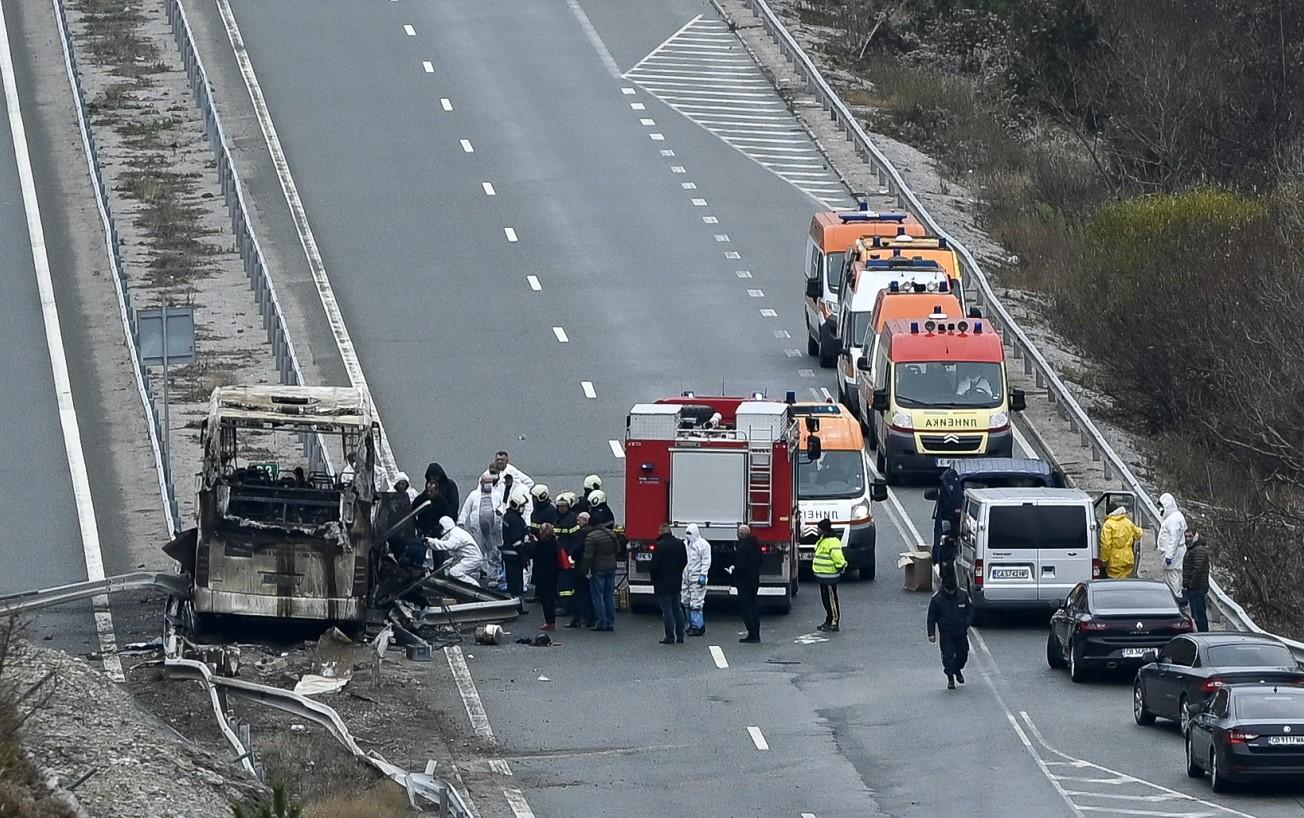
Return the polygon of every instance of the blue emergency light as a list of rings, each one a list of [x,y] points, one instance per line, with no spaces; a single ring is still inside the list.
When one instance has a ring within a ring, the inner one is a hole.
[[[980,334],[983,330],[983,326],[981,321],[975,321],[974,325],[973,330],[975,334]]]
[[[897,281],[893,281],[889,283],[888,288],[889,292],[896,293],[900,291],[900,283]]]
[[[919,325],[917,321],[912,321],[910,324],[910,330],[911,334],[918,334],[919,330]]]

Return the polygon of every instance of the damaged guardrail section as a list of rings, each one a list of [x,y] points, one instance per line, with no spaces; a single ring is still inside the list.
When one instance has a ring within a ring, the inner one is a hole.
[[[1090,451],[1093,460],[1101,464],[1106,479],[1117,479],[1125,489],[1135,494],[1148,525],[1157,529],[1160,521],[1160,510],[1130,468],[1108,442],[1043,355],[1000,302],[988,278],[971,251],[957,241],[936,221],[890,161],[876,146],[853,113],[825,79],[811,58],[805,52],[765,0],[746,0],[754,16],[760,19],[766,30],[806,83],[808,91],[815,96],[853,144],[858,155],[874,169],[880,183],[903,209],[909,210],[936,236],[946,239],[961,257],[965,280],[978,286],[968,288],[988,320],[995,323],[1015,356],[1022,360],[1025,373],[1035,377],[1035,382],[1072,430],[1079,434],[1081,447]],[[1210,585],[1214,602],[1224,619],[1238,630],[1267,633],[1212,579]],[[1298,659],[1304,660],[1304,643],[1275,636],[1291,648]]]

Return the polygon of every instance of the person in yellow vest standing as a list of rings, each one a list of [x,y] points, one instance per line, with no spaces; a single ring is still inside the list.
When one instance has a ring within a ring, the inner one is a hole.
[[[826,614],[826,621],[816,628],[821,631],[834,632],[839,631],[840,621],[840,607],[838,597],[838,585],[846,565],[841,538],[835,534],[830,520],[826,518],[819,521],[817,527],[821,537],[816,544],[812,562],[812,571],[820,586],[821,598]]]

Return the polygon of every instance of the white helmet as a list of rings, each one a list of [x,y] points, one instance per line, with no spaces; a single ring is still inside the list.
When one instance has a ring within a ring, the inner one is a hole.
[[[582,486],[586,493],[600,489],[602,485],[602,480],[598,475],[593,474],[584,478]]]
[[[526,492],[522,489],[515,489],[509,499],[509,505],[513,508],[520,510],[524,509],[529,503],[529,498]]]
[[[537,503],[546,503],[549,499],[550,495],[549,490],[546,484],[538,483],[530,489],[530,495]]]
[[[557,505],[565,504],[572,507],[576,505],[577,501],[577,497],[575,493],[570,491],[565,491],[560,493],[559,493],[555,501]]]
[[[589,495],[587,499],[591,507],[599,506],[605,503],[607,499],[605,493],[600,489],[594,489]]]

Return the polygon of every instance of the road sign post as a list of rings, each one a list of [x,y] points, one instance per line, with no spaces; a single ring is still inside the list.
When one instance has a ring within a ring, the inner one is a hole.
[[[177,308],[164,304],[157,308],[137,310],[136,316],[142,364],[146,366],[161,365],[163,370],[162,400],[163,418],[162,440],[163,458],[169,483],[173,483],[170,455],[170,365],[191,363],[196,359],[194,311],[191,307]]]

